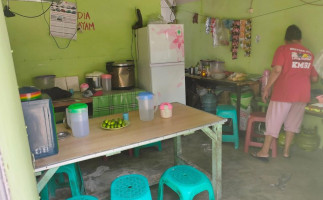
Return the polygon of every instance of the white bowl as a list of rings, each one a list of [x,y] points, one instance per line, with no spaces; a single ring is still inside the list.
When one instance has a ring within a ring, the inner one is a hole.
[[[219,79],[224,79],[226,75],[224,74],[226,73],[213,73],[212,75],[211,73],[211,77],[214,79],[216,79],[221,80]]]

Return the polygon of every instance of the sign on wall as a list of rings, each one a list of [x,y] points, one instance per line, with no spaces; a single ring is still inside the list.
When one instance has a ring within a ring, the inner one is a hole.
[[[76,3],[63,1],[63,2],[58,4],[54,2],[51,6],[50,11],[50,32],[52,36],[57,37],[72,39],[76,40],[77,36],[77,8]]]
[[[91,17],[89,13],[90,12],[79,12],[77,13],[78,23],[78,27],[83,31],[94,31],[95,29],[95,25],[93,21],[92,22]]]

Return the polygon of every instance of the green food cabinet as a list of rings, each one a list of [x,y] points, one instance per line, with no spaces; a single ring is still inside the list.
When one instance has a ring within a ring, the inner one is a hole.
[[[92,97],[93,99],[93,111],[92,116],[94,117],[98,117],[108,115],[116,114],[125,112],[129,112],[134,110],[138,110],[138,102],[136,98],[140,92],[146,91],[138,88],[134,88],[136,89],[128,90],[115,90],[111,91],[108,93],[101,96]]]

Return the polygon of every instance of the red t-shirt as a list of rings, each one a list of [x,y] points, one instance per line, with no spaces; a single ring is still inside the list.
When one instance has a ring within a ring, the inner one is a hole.
[[[311,76],[317,76],[317,73],[313,65],[314,56],[310,51],[300,44],[293,43],[280,46],[276,51],[273,59],[272,66],[282,66],[282,71],[277,79],[274,84],[272,93],[271,100],[275,101],[286,102],[306,102],[304,103],[310,102]]]

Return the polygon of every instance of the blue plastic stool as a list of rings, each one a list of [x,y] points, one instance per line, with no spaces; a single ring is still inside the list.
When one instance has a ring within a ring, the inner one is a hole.
[[[68,200],[99,200],[99,199],[93,196],[87,195],[80,195],[82,196],[77,196],[66,199]]]
[[[216,115],[217,115],[224,118],[230,118],[232,119],[233,129],[233,135],[223,135],[222,133],[222,141],[225,142],[233,142],[234,144],[235,149],[238,149],[239,147],[239,135],[238,124],[236,108],[234,106],[228,105],[218,105],[216,109]]]
[[[79,196],[83,194],[85,194],[85,190],[84,186],[83,179],[79,166],[77,163],[72,163],[74,164],[70,164],[63,166],[59,167],[52,178],[49,181],[41,192],[40,194],[41,196],[41,200],[49,200],[49,196],[55,196],[55,191],[56,189],[65,187],[70,186],[71,190],[72,196]],[[64,176],[64,172],[68,177],[68,181],[65,181]]]
[[[209,197],[210,200],[215,200],[213,188],[211,183],[207,176],[198,170],[190,166],[184,165],[179,165],[170,168],[165,171],[161,177],[159,182],[158,195],[158,200],[163,200],[163,190],[164,184],[169,187],[178,194],[180,200],[193,200],[194,196],[204,191],[208,191]]]
[[[162,149],[161,145],[161,141],[153,143],[152,143],[141,146],[134,148],[134,155],[135,157],[139,157],[140,149],[149,147],[156,146],[158,147],[158,151],[161,151]]]
[[[135,174],[132,174],[128,175],[124,175],[117,178],[112,182],[111,187],[111,200],[152,200],[151,194],[149,186],[148,181],[143,175]]]

